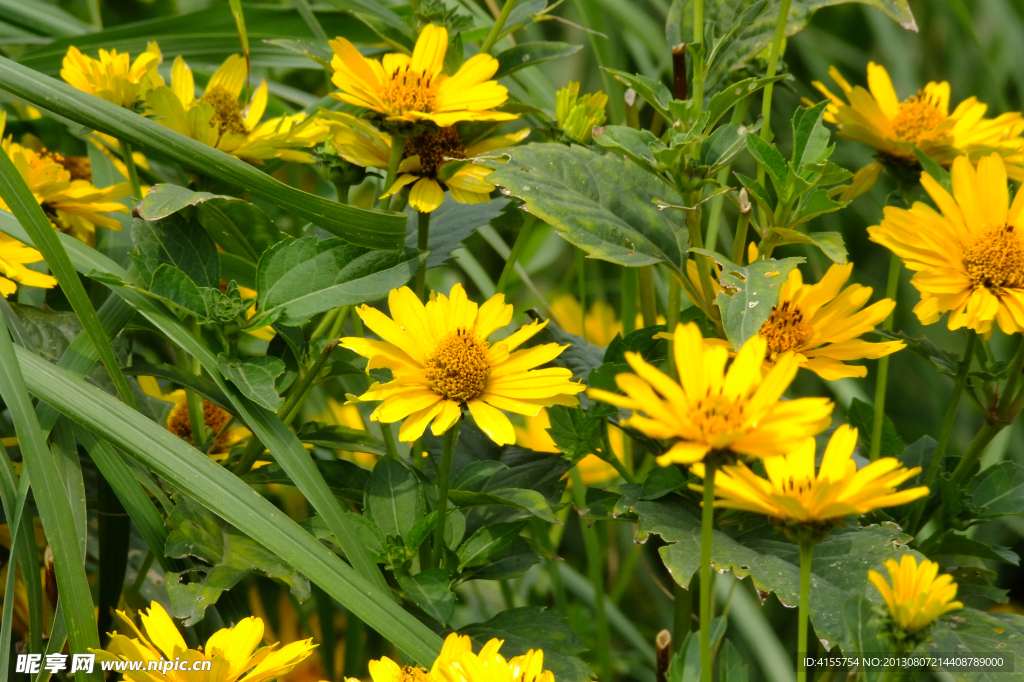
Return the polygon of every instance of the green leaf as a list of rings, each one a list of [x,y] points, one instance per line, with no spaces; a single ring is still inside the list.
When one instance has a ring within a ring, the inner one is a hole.
[[[687,235],[671,212],[661,211],[653,204],[656,199],[675,205],[683,205],[683,199],[665,184],[651,184],[649,175],[637,166],[616,155],[601,156],[584,147],[532,143],[506,151],[510,160],[489,176],[488,181],[502,187],[525,202],[525,209],[553,227],[566,239],[593,257],[628,266],[638,266],[664,262],[678,272]]]
[[[550,523],[557,524],[561,523],[552,511],[545,498],[542,494],[534,490],[510,488],[492,490],[485,492],[476,492],[461,490],[449,490],[450,500],[460,508],[465,508],[494,505],[511,507],[524,510]]]
[[[789,166],[774,145],[762,139],[758,134],[748,133],[746,146],[756,161],[764,167],[775,188],[777,195],[783,196],[787,187],[787,181]]]
[[[338,307],[382,299],[394,288],[404,285],[417,271],[427,255],[412,249],[397,251],[373,251],[334,239],[319,241],[314,237],[306,237],[293,241],[282,241],[264,252],[257,267],[258,314],[250,320],[249,328],[258,328],[274,322],[294,326],[303,324],[312,316]]]
[[[92,27],[73,16],[57,5],[47,5],[41,6],[30,3],[26,3],[15,0],[0,0],[0,12],[6,22],[10,22],[46,36],[58,37],[69,36],[79,36],[92,32]]]
[[[406,465],[390,457],[384,457],[377,462],[367,485],[365,508],[374,522],[386,536],[397,537],[406,537],[418,518],[424,515],[426,507],[416,476]]]
[[[823,232],[803,233],[792,229],[775,227],[773,231],[774,235],[782,239],[781,244],[801,243],[816,246],[835,263],[845,265],[848,253],[841,233],[835,232]]]
[[[769,78],[749,78],[739,81],[716,93],[710,99],[706,108],[709,115],[708,124],[709,128],[715,125],[721,117],[742,100],[767,85],[790,77],[787,75],[782,75]]]
[[[428,237],[428,256],[426,262],[428,268],[436,267],[450,260],[452,252],[462,246],[462,241],[466,239],[476,230],[498,217],[509,203],[508,199],[500,197],[485,203],[464,205],[453,201],[444,201],[439,208],[430,213],[430,229]],[[416,248],[418,243],[418,212],[408,206],[406,212],[409,216],[406,244],[407,248]]]
[[[503,552],[491,557],[490,563],[482,568],[472,573],[472,580],[505,580],[519,576],[526,572],[530,567],[540,562],[540,557],[526,538],[519,537],[514,540],[513,544]]]
[[[500,53],[496,56],[499,65],[493,79],[498,79],[520,69],[554,59],[572,55],[582,49],[582,45],[562,42],[542,41],[521,43]]]
[[[232,359],[223,354],[218,357],[220,371],[229,380],[249,399],[267,409],[276,412],[283,406],[284,399],[279,396],[275,383],[276,378],[285,372],[285,364],[281,359],[271,356],[262,356],[244,359]]]
[[[1024,617],[1011,613],[988,613],[971,608],[964,608],[963,610],[951,612],[942,617],[927,631],[931,641],[918,647],[913,653],[925,654],[930,651],[969,652],[989,655],[996,652],[1007,662],[1015,658],[1019,661],[1024,654]],[[956,682],[995,682],[1009,678],[1005,673],[991,672],[966,672],[958,671],[949,673]]]
[[[659,466],[651,470],[644,481],[639,496],[639,500],[656,500],[672,492],[685,488],[687,484],[687,480],[681,469],[676,466],[663,467]]]
[[[69,86],[4,58],[0,58],[0,87],[18,97],[83,125],[127,141],[141,150],[166,155],[199,172],[271,202],[341,238],[365,248],[401,249],[405,234],[405,217],[399,214],[344,205],[307,193],[284,184],[249,164],[177,133],[151,120]]]
[[[450,582],[447,572],[443,569],[438,568],[424,571],[412,577],[404,576],[397,576],[398,584],[408,597],[428,615],[442,625],[446,625],[454,614],[455,604],[455,595],[450,589]]]
[[[830,134],[822,121],[828,100],[823,101],[811,107],[798,107],[792,117],[793,141],[793,151],[791,159],[791,165],[798,174],[805,166],[821,163],[827,155],[828,145]]]
[[[972,504],[981,518],[990,518],[1024,513],[1024,467],[1013,461],[1004,461],[989,467],[969,481],[967,489]]]
[[[871,442],[874,416],[874,407],[856,398],[853,398],[847,411],[847,420],[850,425],[857,428],[864,452],[870,452],[872,448]],[[907,448],[902,439],[899,435],[893,422],[888,416],[883,415],[882,441],[879,453],[879,457],[900,457]]]
[[[207,566],[179,573],[168,573],[167,586],[173,616],[182,619],[182,625],[191,625],[203,618],[206,609],[216,603],[224,591],[229,590],[245,577],[257,571],[288,585],[296,599],[304,602],[310,595],[308,580],[263,546],[222,521],[187,496],[175,496],[175,507],[166,521],[171,530],[167,538],[165,551],[168,556],[179,558],[191,557],[202,560]],[[182,576],[190,579],[187,584],[181,582]]]
[[[952,194],[952,181],[950,171],[945,168],[915,146],[914,151],[923,171],[932,177],[942,187],[949,193]]]
[[[560,452],[571,461],[575,462],[600,448],[602,438],[600,430],[603,424],[602,420],[590,419],[582,409],[556,405],[548,408],[551,427],[547,431],[554,441]]]
[[[544,669],[551,671],[559,682],[588,682],[595,679],[591,670],[578,656],[585,648],[564,617],[536,606],[528,606],[505,610],[486,622],[473,624],[458,630],[459,634],[470,636],[478,648],[494,637],[503,640],[501,654],[507,658],[525,654],[531,649],[542,649],[544,653]]]
[[[842,604],[842,616],[848,639],[842,643],[843,653],[849,656],[869,656],[888,653],[893,646],[884,636],[884,624],[879,616],[878,610],[862,595],[855,595]],[[868,682],[877,682],[884,677],[884,670],[867,668],[861,671],[866,674]]]
[[[798,208],[794,213],[789,224],[795,226],[807,222],[817,216],[837,211],[847,206],[850,202],[841,202],[833,200],[825,189],[817,189],[802,198]]]
[[[602,69],[615,77],[618,81],[631,88],[643,99],[647,102],[667,120],[671,122],[674,118],[669,109],[669,104],[673,98],[667,87],[661,82],[640,74],[633,74],[608,68]]]
[[[308,422],[297,432],[297,437],[303,442],[331,449],[353,452],[363,452],[383,456],[387,454],[382,441],[368,432],[338,425],[331,425],[318,422]]]
[[[594,142],[602,148],[625,155],[645,170],[656,173],[661,164],[655,158],[653,150],[660,150],[665,148],[665,144],[647,130],[623,126],[608,125],[595,131]]]
[[[1000,563],[1015,565],[1019,565],[1019,556],[1008,548],[995,545],[990,545],[957,533],[951,530],[947,530],[933,537],[929,537],[927,541],[921,544],[920,549],[925,555],[936,560],[945,565],[951,562],[941,559],[945,557],[975,557]]]
[[[459,561],[458,570],[485,565],[489,562],[489,558],[509,547],[525,526],[525,522],[519,521],[511,521],[484,526],[477,531],[459,547],[457,554]]]
[[[183,310],[195,316],[202,322],[208,321],[212,315],[210,303],[212,303],[211,289],[207,288],[202,289],[191,280],[186,273],[175,266],[167,264],[163,264],[158,266],[153,274],[149,292],[154,296]]]
[[[216,245],[211,237],[198,225],[185,219],[181,214],[173,214],[164,218],[150,221],[135,218],[132,224],[132,239],[137,251],[134,261],[147,281],[151,281],[156,270],[163,264],[175,266],[198,286],[220,288],[220,265]]]
[[[737,123],[726,123],[718,128],[701,142],[699,160],[700,165],[711,167],[709,173],[713,173],[730,162],[744,149],[747,127]]]
[[[351,462],[344,460],[326,460],[316,459],[315,465],[331,490],[335,495],[360,503],[364,501],[364,492],[371,473]],[[297,485],[279,464],[273,462],[252,470],[242,476],[243,480],[252,485],[280,484],[292,486]]]
[[[503,463],[490,460],[473,461],[462,469],[456,476],[451,483],[451,488],[459,490],[470,490],[475,486],[485,481],[499,471],[507,470],[508,466]]]

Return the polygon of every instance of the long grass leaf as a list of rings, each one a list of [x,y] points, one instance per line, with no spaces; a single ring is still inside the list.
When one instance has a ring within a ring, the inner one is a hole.
[[[20,0],[0,0],[0,13],[6,21],[47,36],[60,37],[78,36],[91,32],[92,28],[87,24],[79,20],[56,5],[27,2]]]
[[[192,446],[95,387],[77,379],[28,351],[17,348],[17,359],[21,363],[29,390],[81,425],[119,447],[299,570],[369,625],[421,664],[430,666],[440,650],[440,638],[383,594],[267,500]]]
[[[11,538],[11,546],[15,551],[17,561],[9,563],[8,591],[3,594],[15,594],[11,590],[14,584],[10,576],[15,572],[15,562],[20,568],[26,589],[26,597],[28,601],[30,627],[28,651],[37,653],[42,651],[42,593],[38,558],[31,515],[24,510],[29,486],[28,476],[17,477],[5,448],[0,444],[0,497]],[[4,612],[0,637],[0,670],[8,670],[13,612],[8,616],[8,601],[13,606],[14,599],[6,599],[4,605]],[[27,533],[19,531],[26,526],[31,530]]]
[[[273,203],[354,244],[376,249],[398,249],[404,247],[406,228],[405,214],[360,208],[337,203],[286,185],[243,161],[184,136],[148,119],[41,74],[5,58],[0,58],[0,88],[35,105],[102,132],[125,140],[143,150],[151,150],[175,159],[188,167]]]

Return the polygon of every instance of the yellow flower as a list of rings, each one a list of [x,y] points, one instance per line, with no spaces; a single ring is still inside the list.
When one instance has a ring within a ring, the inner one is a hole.
[[[868,570],[868,578],[881,594],[895,623],[906,632],[921,631],[945,613],[963,608],[963,603],[954,600],[958,587],[949,574],[938,576],[939,564],[924,559],[919,566],[913,555],[905,554],[898,565],[894,559],[887,560],[885,564],[892,582],[892,586],[875,570]]]
[[[833,264],[818,284],[804,284],[799,269],[794,269],[781,289],[779,301],[759,331],[759,335],[766,340],[769,365],[781,354],[789,351],[793,352],[801,366],[813,371],[823,379],[832,380],[848,377],[863,377],[867,375],[867,367],[848,365],[843,361],[862,359],[876,359],[900,350],[905,344],[901,341],[871,343],[857,338],[871,331],[889,315],[895,305],[895,301],[884,299],[862,310],[872,293],[872,288],[854,284],[842,289],[852,272],[853,263],[841,266]]]
[[[515,428],[517,445],[539,452],[558,453],[559,450],[547,430],[551,426],[549,416],[546,409],[542,409],[537,415],[525,417],[525,426]],[[612,465],[594,454],[588,454],[576,463],[584,485],[592,486],[608,482],[616,478],[619,474]],[[613,451],[620,461],[625,462],[625,435],[619,428],[609,424],[609,440]]]
[[[567,333],[582,337],[589,342],[602,347],[607,347],[616,336],[622,333],[622,324],[617,318],[615,309],[604,301],[594,301],[584,317],[578,300],[570,294],[562,294],[553,299],[550,304],[550,308],[560,327]],[[637,328],[642,327],[642,318],[637,315]]]
[[[436,661],[429,678],[435,682],[556,682],[553,673],[543,669],[543,651],[530,649],[526,654],[507,660],[498,652],[504,640],[491,639],[483,646],[478,654],[473,654],[470,637],[460,637],[453,633],[447,637],[441,656]],[[374,682],[391,682],[384,680],[378,680],[374,677]]]
[[[582,384],[571,382],[571,370],[557,367],[534,369],[555,359],[567,347],[551,343],[520,350],[515,350],[547,325],[537,321],[492,344],[486,339],[511,322],[513,307],[504,303],[504,295],[496,295],[480,306],[469,300],[461,284],[454,285],[449,296],[433,293],[425,306],[408,286],[390,291],[389,306],[393,319],[365,304],[356,309],[364,324],[384,340],[378,341],[354,337],[341,338],[342,345],[369,359],[368,369],[389,368],[395,379],[383,385],[375,383],[358,399],[362,401],[382,401],[370,418],[387,424],[405,419],[400,430],[399,439],[409,443],[419,438],[432,420],[432,433],[439,436],[454,425],[466,406],[480,429],[499,445],[515,443],[514,427],[501,410],[531,416],[552,404],[577,405],[576,394],[586,389]]]
[[[192,432],[186,392],[182,389],[164,393],[155,378],[148,376],[138,376],[137,380],[144,393],[173,405],[165,421],[166,428],[178,437],[192,443]],[[228,411],[203,398],[204,421],[211,435],[217,436],[209,451],[211,455],[226,454],[233,445],[247,437],[250,432],[243,427],[229,427],[234,418]]]
[[[846,100],[834,94],[819,81],[813,84],[831,100],[824,119],[837,125],[840,137],[866,143],[879,151],[883,162],[898,161],[916,166],[915,146],[942,165],[949,166],[957,156],[967,155],[976,161],[980,156],[994,152],[1006,157],[1009,175],[1018,181],[1024,179],[1024,140],[1020,136],[1024,129],[1024,117],[1017,112],[1003,114],[993,119],[983,118],[988,107],[973,97],[963,101],[949,114],[950,87],[947,82],[930,82],[922,90],[902,101],[898,99],[886,68],[872,62],[867,66],[868,91],[861,86],[851,87],[834,66],[830,68],[829,74],[842,90]]]
[[[921,468],[905,469],[896,458],[888,457],[877,460],[858,470],[852,456],[857,443],[857,429],[843,424],[832,434],[816,475],[815,470],[815,443],[813,439],[805,440],[783,456],[763,459],[768,479],[756,475],[742,462],[735,465],[726,465],[715,473],[715,507],[737,509],[762,514],[781,522],[811,523],[828,522],[850,515],[862,515],[879,508],[901,505],[928,495],[928,488],[923,486],[897,492],[898,485],[921,472]],[[705,472],[702,464],[695,464],[691,470],[703,479]],[[703,490],[702,486],[690,486],[696,490]]]
[[[994,154],[981,160],[976,171],[967,159],[959,157],[952,166],[952,196],[927,174],[922,174],[921,183],[942,213],[919,201],[909,210],[886,206],[882,225],[868,228],[869,238],[893,251],[914,274],[911,280],[922,296],[914,311],[923,324],[932,324],[949,311],[948,329],[969,328],[983,334],[990,334],[994,320],[1007,335],[1024,330],[1024,192],[1018,192],[1011,207],[1007,185],[1007,174],[1001,156]]]
[[[116,50],[107,51],[100,48],[98,60],[84,55],[74,46],[70,46],[64,59],[61,74],[62,78],[75,88],[131,110],[150,88],[164,84],[156,70],[162,60],[162,56],[156,42],[149,42],[147,52],[140,53],[132,64],[127,53],[118,54]]]
[[[210,661],[211,665],[208,671],[144,671],[123,673],[125,679],[136,682],[264,682],[282,676],[311,654],[315,646],[311,638],[291,643],[279,648],[277,644],[259,647],[263,639],[264,625],[260,618],[250,616],[237,623],[234,627],[222,629],[214,633],[200,650],[190,650],[162,605],[154,601],[146,613],[140,616],[142,627],[141,631],[123,611],[116,611],[115,621],[123,631],[111,633],[107,649],[89,649],[101,661],[174,661],[178,658],[195,666],[198,662]]]
[[[788,453],[797,443],[811,438],[829,426],[833,404],[825,398],[803,398],[785,401],[781,399],[798,370],[798,361],[791,352],[780,355],[771,370],[763,374],[761,370],[767,351],[767,342],[757,334],[746,342],[726,372],[729,351],[722,347],[707,347],[696,324],[678,325],[672,341],[681,384],[671,379],[636,353],[626,352],[626,360],[637,374],[623,373],[616,377],[616,384],[626,395],[591,388],[587,393],[591,397],[635,412],[624,424],[657,439],[678,439],[677,443],[657,459],[660,465],[696,463],[712,450],[730,450],[737,454],[758,457],[771,457]]]
[[[6,297],[15,292],[19,283],[29,286],[44,288],[51,288],[57,285],[56,278],[30,269],[24,265],[41,261],[43,257],[39,252],[3,234],[0,234],[0,296]]]
[[[460,121],[513,120],[517,115],[490,111],[507,100],[507,89],[490,79],[498,69],[498,61],[490,55],[481,53],[470,58],[451,77],[441,73],[448,42],[447,30],[443,26],[426,25],[419,36],[411,56],[394,53],[388,54],[380,61],[364,58],[351,42],[340,37],[329,42],[335,54],[330,65],[333,70],[332,82],[342,91],[331,95],[336,99],[383,114],[390,121],[418,122],[430,121],[443,128]]]
[[[531,131],[527,128],[512,134],[488,137],[471,145],[465,145],[457,129],[453,126],[430,131],[406,138],[396,180],[381,197],[385,198],[412,184],[408,203],[419,212],[431,212],[442,204],[446,188],[455,201],[468,204],[488,203],[495,186],[485,181],[492,169],[468,160],[490,151],[514,145],[527,137]],[[389,164],[392,136],[377,130],[372,124],[345,113],[323,111],[319,116],[330,125],[332,145],[343,159],[359,166],[386,169]]]
[[[155,116],[157,121],[166,127],[233,156],[257,163],[273,158],[306,163],[314,161],[312,154],[304,150],[324,140],[328,131],[314,118],[307,118],[305,114],[286,115],[260,122],[269,100],[266,80],[262,81],[245,107],[240,107],[239,99],[247,80],[246,62],[240,55],[230,55],[211,77],[202,97],[196,98],[192,71],[179,55],[172,66],[171,87],[165,85],[153,89],[146,96],[147,113]]]
[[[557,127],[573,140],[585,144],[593,143],[593,128],[604,124],[606,117],[605,108],[609,98],[603,91],[599,91],[579,97],[580,83],[571,81],[568,86],[558,91],[556,95],[556,117]]]

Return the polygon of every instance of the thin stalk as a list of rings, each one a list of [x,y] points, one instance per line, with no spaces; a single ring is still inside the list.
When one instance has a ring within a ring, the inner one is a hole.
[[[517,0],[506,0],[506,1],[480,49],[480,53],[489,54],[498,40],[511,12],[517,4]]]
[[[653,265],[639,267],[637,270],[640,295],[641,310],[644,327],[649,327],[657,324],[657,309]]]
[[[191,389],[186,388],[186,398],[192,436],[193,444],[197,449],[202,449],[207,440],[207,430],[205,422],[205,414],[203,398]]]
[[[417,217],[418,239],[417,246],[420,251],[424,251],[428,250],[429,242],[430,216],[430,212],[418,212]],[[415,292],[422,301],[426,302],[425,281],[427,265],[425,260],[417,272],[415,280]]]
[[[1007,409],[1011,404],[1016,392],[1021,378],[1021,374],[1024,369],[1024,336],[1022,336],[1019,341],[1011,363],[1009,374],[1003,392],[997,405],[996,411],[999,416],[1007,416]]]
[[[524,218],[523,222],[500,276],[495,289],[495,294],[504,294],[509,280],[520,254],[528,240],[536,221],[536,216],[528,214]]]
[[[877,374],[871,439],[870,460],[877,460],[880,453],[882,430],[883,428],[889,366],[891,356],[885,356],[879,359]],[[886,297],[895,301],[897,293],[901,264],[899,257],[893,252],[890,260],[886,292]],[[882,324],[882,329],[888,331],[892,329],[895,312],[895,305],[893,310]]]
[[[389,162],[386,174],[383,191],[386,192],[391,188],[395,181],[400,163],[405,142],[405,135],[393,134],[391,137],[391,144]],[[397,193],[390,196],[387,207],[381,206],[388,209],[395,201]]]
[[[620,565],[619,570],[614,583],[608,597],[611,603],[616,604],[621,600],[630,584],[637,565],[640,561],[639,546],[630,541],[630,549],[625,555]]]
[[[434,567],[443,567],[444,550],[444,533],[447,514],[447,508],[452,459],[461,426],[461,417],[445,434],[440,466],[437,472],[436,482],[438,489],[437,519],[435,528],[432,559]]]
[[[782,45],[785,35],[785,29],[792,0],[781,0],[774,36],[769,55],[766,78],[772,78],[776,75],[778,62],[782,49]],[[762,111],[763,122],[761,130],[761,138],[770,143],[773,137],[770,125],[771,106],[774,83],[770,82],[764,88]],[[764,170],[759,164],[758,178],[763,180]]]
[[[602,430],[603,447],[608,457],[608,461],[624,480],[628,483],[633,484],[638,483],[632,472],[628,469],[616,454],[612,448],[608,432],[608,428],[610,428],[610,424],[606,422],[605,426]]]
[[[712,682],[712,662],[710,638],[710,626],[712,618],[711,598],[712,594],[712,577],[711,558],[713,522],[714,483],[717,464],[713,456],[705,458],[704,464],[705,468],[701,534],[700,595],[700,626],[699,635],[701,674],[702,682]]]
[[[797,668],[797,682],[806,682],[807,671],[804,662],[807,652],[808,621],[810,582],[813,548],[813,542],[801,540],[800,545],[800,597],[798,613],[798,633],[797,652],[799,658]]]
[[[605,590],[603,578],[603,564],[599,539],[596,529],[584,519],[579,519],[587,557],[588,576],[594,591],[594,605],[598,636],[598,663],[601,673],[597,678],[605,682],[611,682],[613,673],[610,652],[610,633],[605,605]],[[583,509],[586,505],[586,487],[583,482],[577,466],[573,466],[570,471],[574,500],[577,509]]]
[[[732,262],[738,265],[742,265],[743,263],[746,240],[750,218],[750,210],[740,213],[737,226],[737,231],[734,240],[731,256]]]
[[[681,286],[678,280],[674,277],[669,277],[668,300],[668,308],[666,312],[666,326],[670,333],[674,333],[679,321],[679,317],[681,302]],[[668,368],[670,377],[678,379],[678,368],[676,367],[675,354],[670,352],[668,355]]]
[[[963,456],[950,476],[954,482],[961,483],[973,466],[980,458],[986,447],[1007,424],[986,422],[977,433]]]
[[[704,60],[698,53],[694,61],[693,74],[693,100],[697,117],[702,113],[703,107],[705,74],[704,73]],[[700,45],[703,52],[704,32],[704,0],[693,0],[694,26],[694,42]]]
[[[578,290],[578,294],[581,311],[580,325],[581,323],[581,337],[586,341],[586,286],[585,263],[585,254],[580,248],[575,248],[575,262],[577,274]]]
[[[622,271],[621,296],[621,318],[624,336],[636,330],[637,302],[637,292],[638,284],[637,273],[635,268],[624,267]]]
[[[722,194],[712,198],[706,238],[707,249],[718,251],[717,243],[720,229],[721,218],[726,194]],[[731,118],[731,123],[740,123],[745,117],[752,97],[744,97],[744,98],[734,106]],[[716,179],[718,186],[723,186],[727,183],[732,164],[730,163],[719,171]],[[734,260],[733,262],[742,265],[739,261]]]
[[[125,163],[132,189],[133,204],[136,204],[142,201],[142,196],[141,185],[137,169],[134,160],[131,146],[129,142],[122,139],[120,141],[124,163]]]
[[[359,677],[362,673],[362,661],[364,625],[362,621],[349,610],[346,615],[345,650],[343,668],[343,677]]]

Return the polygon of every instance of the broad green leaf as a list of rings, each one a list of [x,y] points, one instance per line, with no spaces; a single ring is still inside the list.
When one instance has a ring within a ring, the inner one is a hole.
[[[400,586],[407,596],[429,616],[439,622],[442,626],[446,625],[454,614],[455,606],[455,596],[450,589],[450,580],[447,573],[444,569],[437,568],[424,571],[412,577],[398,575],[397,580]]]
[[[687,235],[681,220],[671,212],[658,210],[653,201],[660,200],[671,205],[683,205],[683,200],[665,184],[651,184],[649,175],[636,165],[616,155],[601,156],[584,147],[532,143],[506,151],[510,159],[489,176],[488,180],[525,202],[525,209],[553,227],[566,239],[593,257],[628,266],[638,266],[664,262],[678,272]]]
[[[449,260],[452,252],[462,246],[462,241],[466,239],[477,229],[488,224],[500,215],[509,202],[505,197],[493,199],[487,203],[465,205],[452,201],[444,201],[439,208],[430,213],[430,229],[428,237],[428,256],[426,262],[428,269],[441,265]],[[409,206],[405,211],[409,217],[406,240],[406,248],[416,248],[418,243],[418,213]]]
[[[582,45],[561,42],[543,41],[521,43],[500,53],[496,57],[499,64],[498,70],[492,78],[498,79],[520,69],[554,59],[572,55],[582,49]]]
[[[406,232],[404,215],[343,205],[302,191],[284,184],[247,163],[175,132],[151,120],[40,74],[5,58],[0,58],[0,87],[18,97],[83,125],[127,141],[144,151],[153,151],[175,159],[189,168],[265,199],[347,241],[370,248],[396,249],[401,247]]]
[[[405,536],[413,526],[417,519],[425,514],[426,505],[415,474],[404,464],[390,457],[386,457],[379,460],[374,468],[365,491],[365,509],[369,510],[369,516],[385,535],[396,538]]]
[[[631,88],[643,99],[647,102],[667,120],[672,121],[674,117],[669,109],[669,104],[673,99],[671,93],[664,84],[649,77],[639,74],[633,74],[608,68],[603,70],[615,77],[618,81]]]
[[[280,242],[263,253],[257,267],[258,314],[250,320],[249,327],[255,329],[274,322],[292,326],[304,324],[311,316],[342,306],[384,299],[392,289],[404,285],[415,273],[427,255],[412,249],[397,251],[373,251],[334,239],[319,241],[314,237],[305,237],[297,240]]]
[[[678,649],[671,659],[667,673],[667,682],[699,682],[701,675],[700,637],[698,632],[689,631]],[[713,619],[710,625],[710,643],[713,650],[717,649],[726,631],[726,618],[720,616]]]
[[[494,505],[512,507],[524,510],[550,523],[557,524],[561,523],[553,513],[544,496],[535,490],[531,490],[511,488],[512,489],[498,489],[485,492],[476,492],[461,490],[449,490],[449,497],[460,508]]]
[[[211,306],[212,296],[203,295],[212,292],[210,288],[200,288],[181,270],[173,265],[161,264],[154,271],[149,291],[152,295],[185,311],[195,316],[202,322],[208,321],[212,316]]]
[[[767,85],[789,77],[787,74],[770,78],[750,78],[739,81],[716,93],[710,99],[707,106],[709,128],[715,125],[720,118],[743,99],[751,95]]]
[[[174,265],[199,287],[220,287],[220,266],[216,245],[213,240],[203,229],[180,214],[172,214],[159,219],[147,220],[136,218],[132,225],[132,239],[137,251],[134,260],[147,281],[151,280],[157,268],[164,264]]]
[[[782,239],[782,244],[802,243],[816,246],[835,263],[840,264],[846,263],[848,253],[841,232],[821,232],[803,233],[787,228],[773,228],[773,234]]]
[[[998,652],[1004,661],[1004,665],[1014,659],[1019,662],[1024,654],[1024,617],[1013,613],[989,613],[968,607],[945,615],[928,630],[930,642],[920,646],[912,653],[925,654],[930,651],[983,653],[987,656]],[[998,682],[1009,677],[1006,672],[950,671],[950,675],[958,682]]]
[[[482,460],[471,463],[462,469],[453,480],[451,484],[452,489],[463,490],[470,490],[475,486],[485,481],[499,471],[508,469],[508,466],[502,463],[491,460]]]
[[[170,528],[165,549],[167,556],[179,558],[198,558],[207,565],[180,573],[168,573],[167,586],[173,616],[182,619],[182,625],[192,625],[203,617],[206,609],[215,604],[223,592],[232,588],[243,578],[256,571],[287,584],[298,601],[305,601],[310,595],[308,580],[264,546],[225,523],[188,497],[178,495],[176,499],[174,509],[166,522]],[[190,579],[186,585],[180,581],[185,575]]]
[[[681,469],[675,466],[665,467],[660,466],[651,470],[644,481],[639,494],[639,500],[656,500],[672,492],[685,488],[687,484],[687,480]]]
[[[458,549],[459,571],[468,568],[486,565],[490,557],[509,547],[524,527],[525,523],[521,521],[511,521],[484,526],[478,530]]]
[[[862,595],[854,595],[842,605],[842,616],[848,639],[842,643],[843,653],[849,656],[868,656],[887,653],[893,645],[884,638],[884,625],[877,609]],[[879,682],[884,676],[884,671],[877,669],[867,669],[860,671],[866,674],[868,682]]]
[[[952,530],[947,530],[929,538],[919,546],[925,555],[938,561],[944,565],[961,565],[950,560],[942,559],[948,557],[975,557],[1004,564],[1019,565],[1019,556],[1013,551],[1008,548],[995,545],[991,545],[957,533]]]
[[[540,557],[529,541],[522,537],[518,537],[513,542],[504,552],[491,557],[489,564],[471,573],[471,580],[504,580],[520,576],[533,565],[540,562]]]
[[[856,398],[853,398],[847,411],[847,420],[850,425],[857,428],[864,453],[870,452],[872,448],[871,442],[874,417],[874,407]],[[883,415],[882,439],[879,457],[900,457],[907,448],[892,421],[888,416]]]
[[[743,658],[736,647],[731,641],[725,640],[722,646],[718,657],[718,661],[720,676],[720,682],[748,682],[749,677],[748,666],[744,663]]]
[[[645,170],[653,173],[657,171],[660,164],[655,158],[653,151],[664,149],[666,145],[662,142],[649,131],[625,126],[610,125],[595,130],[594,141],[602,148],[625,155]]]
[[[786,188],[786,181],[788,174],[788,164],[776,148],[771,143],[767,142],[758,135],[753,133],[748,133],[746,146],[754,159],[764,167],[775,188],[777,194],[781,196]]]
[[[218,357],[220,369],[225,378],[229,380],[249,399],[267,409],[276,412],[283,406],[284,399],[279,396],[275,383],[276,378],[285,372],[285,364],[281,359],[271,356],[261,356],[244,359],[232,359],[222,354]]]
[[[715,173],[718,169],[731,162],[743,149],[746,141],[746,126],[736,123],[726,123],[718,128],[701,142],[699,161],[700,165],[711,167],[710,173]]]
[[[976,509],[979,517],[986,518],[1024,513],[1024,467],[1013,461],[1004,461],[985,469],[968,483],[967,490],[972,504]]]
[[[600,448],[602,438],[601,431],[603,420],[590,419],[582,409],[563,406],[552,406],[548,411],[551,425],[548,432],[561,453],[574,463]]]
[[[806,222],[819,215],[837,211],[847,206],[849,202],[836,201],[830,197],[825,189],[817,189],[802,197],[799,206],[795,212],[790,224],[797,225]]]
[[[821,163],[826,155],[830,134],[822,120],[828,100],[824,100],[812,107],[798,107],[794,113],[792,120],[793,138],[793,151],[791,159],[791,165],[797,173],[806,166]]]
[[[542,649],[544,653],[544,669],[551,671],[559,682],[588,682],[595,679],[592,671],[578,656],[586,649],[564,617],[554,612],[535,606],[529,606],[505,610],[487,621],[470,625],[459,630],[459,634],[471,636],[477,648],[495,637],[504,641],[500,653],[507,658],[527,653],[531,649]]]

